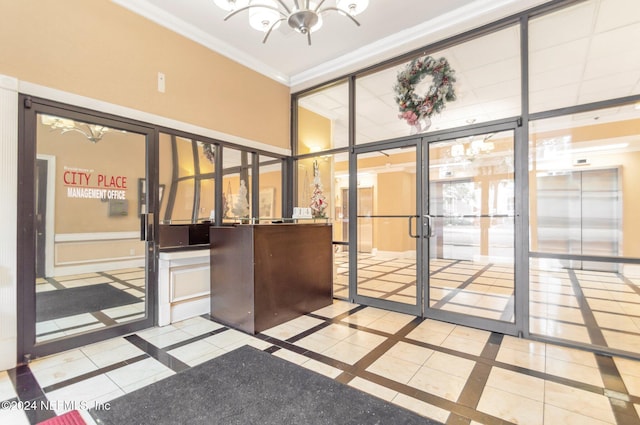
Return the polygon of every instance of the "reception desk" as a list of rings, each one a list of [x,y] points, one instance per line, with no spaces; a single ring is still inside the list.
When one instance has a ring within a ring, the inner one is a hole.
[[[330,224],[241,224],[233,226],[210,227],[211,258],[211,306],[210,313],[213,319],[228,326],[250,333],[255,334],[309,312],[319,309],[332,303],[332,263],[332,229]]]

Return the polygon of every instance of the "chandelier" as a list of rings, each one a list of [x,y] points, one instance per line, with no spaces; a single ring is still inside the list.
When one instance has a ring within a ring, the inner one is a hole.
[[[92,143],[96,143],[100,141],[107,132],[113,131],[113,130],[105,126],[94,124],[90,124],[81,122],[77,122],[71,119],[64,118],[48,115],[41,115],[42,124],[49,126],[53,132],[54,131],[59,130],[62,135],[68,132],[76,132],[80,133]]]
[[[302,34],[307,36],[308,44],[311,45],[311,34],[322,27],[322,16],[325,12],[334,11],[352,20],[359,27],[360,23],[353,17],[367,9],[369,0],[335,0],[335,6],[323,6],[326,0],[319,0],[317,3],[309,0],[293,0],[293,5],[289,7],[284,0],[213,0],[217,6],[229,12],[225,17],[225,21],[237,14],[244,11],[249,11],[249,23],[251,27],[265,33],[262,43],[265,43],[273,30],[278,28],[282,21],[286,21],[291,28]]]

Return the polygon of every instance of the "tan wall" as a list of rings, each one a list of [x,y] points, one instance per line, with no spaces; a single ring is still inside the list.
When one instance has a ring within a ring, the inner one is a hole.
[[[414,215],[416,210],[416,174],[407,172],[392,172],[377,174],[377,185],[374,192],[374,210],[376,215]],[[408,218],[379,218],[374,221],[374,247],[381,251],[388,251],[403,252],[416,250],[416,241],[408,235]]]
[[[289,148],[289,88],[135,14],[107,0],[0,0],[0,73],[26,81],[151,113],[282,148]],[[166,77],[166,93],[157,92],[157,72],[163,72]]]
[[[331,148],[331,120],[321,115],[315,113],[299,106],[298,111],[298,154],[305,154],[311,152],[311,148],[317,148],[321,150],[325,150]]]

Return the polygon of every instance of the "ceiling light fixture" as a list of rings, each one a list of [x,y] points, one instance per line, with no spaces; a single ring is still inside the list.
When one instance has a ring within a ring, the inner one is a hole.
[[[335,6],[322,7],[326,0],[320,0],[316,3],[309,0],[293,0],[293,6],[289,6],[282,0],[213,0],[217,6],[229,12],[225,17],[225,21],[237,14],[244,11],[249,11],[249,22],[252,28],[265,32],[263,43],[265,43],[273,30],[279,28],[281,21],[286,21],[291,28],[302,34],[307,36],[308,44],[311,45],[311,34],[319,29],[322,25],[322,14],[329,11],[335,11],[352,20],[357,26],[361,25],[354,17],[365,10],[370,0],[335,0]]]
[[[82,134],[86,138],[93,143],[99,142],[107,132],[113,131],[113,130],[105,126],[95,124],[91,124],[79,122],[75,122],[74,120],[47,115],[41,115],[42,124],[49,126],[51,131],[60,130],[61,135],[70,132],[77,132]]]

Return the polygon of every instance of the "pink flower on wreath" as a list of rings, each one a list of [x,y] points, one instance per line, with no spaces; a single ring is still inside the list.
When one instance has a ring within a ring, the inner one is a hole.
[[[419,118],[414,111],[406,111],[399,115],[399,117],[406,120],[409,125],[415,125],[417,122]]]
[[[434,107],[434,104],[430,101],[432,100],[427,99],[423,104],[420,109],[423,114],[429,116],[431,113]]]

